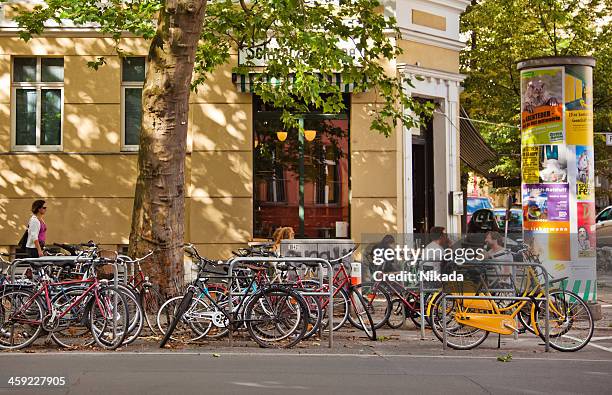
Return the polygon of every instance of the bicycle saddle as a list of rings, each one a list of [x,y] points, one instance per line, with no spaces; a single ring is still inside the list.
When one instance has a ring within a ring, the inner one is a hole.
[[[51,259],[59,257],[55,257],[49,256],[51,257],[30,258],[32,259],[23,260],[23,262],[29,264],[33,268],[41,268],[51,266],[65,267],[68,266],[72,267],[76,266],[76,262],[74,260],[58,259]]]

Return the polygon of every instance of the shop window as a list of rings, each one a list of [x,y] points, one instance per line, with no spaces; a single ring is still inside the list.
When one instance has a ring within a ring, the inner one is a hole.
[[[254,97],[254,217],[254,237],[270,237],[276,228],[283,226],[291,226],[296,233],[296,237],[309,238],[336,238],[336,222],[349,222],[349,164],[348,157],[349,131],[348,110],[340,114],[323,114],[312,111],[302,116],[303,129],[307,131],[300,136],[297,129],[286,129],[280,120],[281,112],[263,103],[259,98]],[[345,98],[345,107],[349,109],[348,94]]]
[[[122,151],[138,150],[140,135],[142,116],[142,92],[144,84],[145,74],[145,57],[124,57],[122,63],[122,83],[121,87],[122,117]]]
[[[37,151],[61,150],[62,142],[63,111],[64,71],[64,58],[16,57],[13,60],[12,97],[12,145],[14,150]]]

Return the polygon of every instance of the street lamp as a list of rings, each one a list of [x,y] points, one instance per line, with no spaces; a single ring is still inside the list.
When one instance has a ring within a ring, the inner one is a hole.
[[[315,130],[304,130],[304,135],[306,140],[310,142],[314,140],[316,136],[317,131]]]
[[[288,135],[288,132],[286,131],[280,130],[276,133],[279,141],[284,142],[286,139]]]

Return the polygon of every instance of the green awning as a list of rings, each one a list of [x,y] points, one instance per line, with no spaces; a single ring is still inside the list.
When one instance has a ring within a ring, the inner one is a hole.
[[[255,84],[259,83],[280,84],[283,80],[275,78],[264,78],[261,81],[261,74],[257,73],[242,74],[232,73],[232,81],[236,86],[238,91],[242,93],[253,93]],[[344,83],[340,73],[334,73],[334,74],[325,76],[321,74],[318,74],[319,78],[327,78],[330,83],[335,85],[340,89],[342,93],[352,93],[354,88],[354,83]],[[295,77],[292,73],[289,77],[292,82]]]

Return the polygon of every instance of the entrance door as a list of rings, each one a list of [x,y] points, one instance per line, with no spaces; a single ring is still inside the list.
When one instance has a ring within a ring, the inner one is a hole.
[[[434,225],[434,187],[433,154],[433,120],[429,120],[426,124],[421,127],[418,135],[413,134],[412,139],[412,157],[413,189],[413,233],[428,233],[430,228]]]

